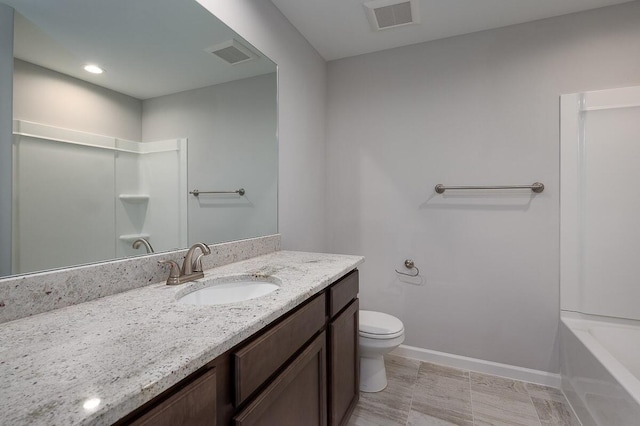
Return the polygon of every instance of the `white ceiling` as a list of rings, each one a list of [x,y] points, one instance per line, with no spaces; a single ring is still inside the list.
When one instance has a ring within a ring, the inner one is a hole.
[[[229,64],[204,49],[234,38],[249,46],[244,40],[194,0],[0,0],[16,9],[14,57],[141,99],[145,99],[273,72],[277,69],[275,64],[252,48],[259,58],[243,63]],[[106,70],[103,75],[92,75],[83,70],[83,65],[90,62],[96,63]]]
[[[325,60],[331,60],[469,33],[547,18],[631,1],[629,0],[418,0],[420,13],[421,23],[378,31],[372,30],[362,4],[367,0],[271,0],[322,56]]]

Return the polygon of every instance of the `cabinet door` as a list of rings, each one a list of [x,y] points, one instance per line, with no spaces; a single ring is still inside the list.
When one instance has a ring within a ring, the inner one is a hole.
[[[137,426],[177,426],[181,425],[190,426],[216,426],[216,369],[211,369],[195,380],[165,400],[161,402],[131,424]]]
[[[301,354],[297,356],[285,370],[263,391],[258,395],[254,401],[237,415],[234,419],[236,426],[266,426],[283,425],[326,426],[326,420],[326,343],[326,335],[323,331]]]
[[[359,357],[358,348],[359,326],[359,303],[357,298],[350,304],[348,308],[331,322],[329,326],[329,425],[334,426],[347,424],[349,418],[359,399]]]
[[[235,379],[235,405],[239,406],[271,377],[289,359],[307,343],[325,324],[325,295],[321,294],[266,332],[262,333],[252,341],[234,353]]]

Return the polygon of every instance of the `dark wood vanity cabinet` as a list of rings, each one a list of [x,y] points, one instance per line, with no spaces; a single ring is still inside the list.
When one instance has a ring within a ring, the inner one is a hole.
[[[233,425],[238,426],[262,426],[285,425],[326,426],[327,407],[326,400],[327,396],[326,387],[326,332],[322,332],[276,377],[264,391],[260,392],[258,396],[234,418]]]
[[[359,399],[359,367],[358,344],[358,312],[359,304],[357,298],[346,310],[335,318],[329,325],[328,339],[330,356],[328,361],[329,369],[329,422],[330,426],[346,425]]]
[[[158,403],[140,417],[129,423],[136,426],[170,426],[179,425],[202,426],[213,426],[217,424],[216,398],[217,382],[216,370],[212,367],[189,383]]]
[[[279,370],[325,326],[325,295],[321,294],[299,308],[265,332],[260,333],[248,343],[241,346],[238,350],[234,351],[232,356],[235,376],[234,391],[234,406],[240,406],[260,387]]]
[[[205,367],[119,421],[117,425],[208,425],[263,426],[279,425],[332,426],[345,425],[358,401],[359,391],[358,322],[358,271],[354,270],[331,286],[256,334],[212,361]]]
[[[328,376],[329,426],[346,425],[359,399],[359,356],[358,349],[359,327],[359,302],[357,298],[358,288],[358,272],[354,271],[329,289],[328,306],[329,319],[328,330]]]

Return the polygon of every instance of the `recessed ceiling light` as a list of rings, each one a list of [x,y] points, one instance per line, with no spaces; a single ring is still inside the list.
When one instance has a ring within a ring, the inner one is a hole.
[[[96,65],[90,64],[84,66],[84,70],[91,73],[96,74],[101,74],[105,71],[103,69]]]

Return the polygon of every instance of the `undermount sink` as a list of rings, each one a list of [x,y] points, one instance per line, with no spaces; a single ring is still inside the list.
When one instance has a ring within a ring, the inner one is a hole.
[[[261,297],[271,293],[279,288],[279,285],[271,281],[251,279],[244,279],[235,277],[230,281],[222,279],[215,279],[210,282],[206,282],[207,286],[194,291],[189,291],[185,294],[177,294],[177,300],[180,303],[199,305],[218,305],[239,302]]]

